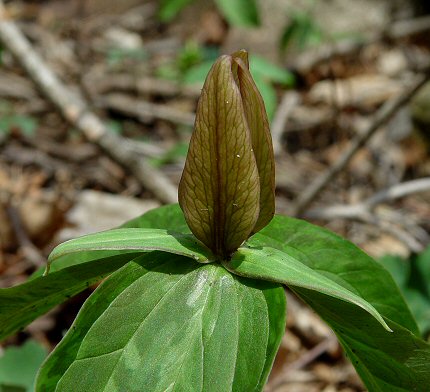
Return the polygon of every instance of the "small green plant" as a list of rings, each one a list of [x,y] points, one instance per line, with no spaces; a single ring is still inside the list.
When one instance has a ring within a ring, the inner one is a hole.
[[[424,251],[419,254],[414,254],[408,259],[404,259],[398,256],[392,255],[387,255],[378,260],[391,274],[393,278],[400,288],[402,293],[416,320],[423,338],[430,338],[430,245]]]
[[[169,149],[162,155],[159,157],[150,159],[149,161],[153,166],[157,167],[183,159],[187,154],[188,147],[187,143],[182,142],[178,142]]]
[[[302,50],[310,46],[315,46],[319,44],[323,41],[324,35],[323,31],[316,22],[311,14],[308,12],[293,10],[289,14],[290,21],[286,24],[280,40],[280,46],[283,51],[287,49],[291,45],[295,45],[297,49]]]
[[[331,33],[322,28],[317,21],[315,17],[315,12],[313,8],[316,2],[310,1],[308,10],[301,10],[290,8],[288,12],[288,23],[286,23],[280,38],[279,44],[281,52],[284,52],[292,48],[300,51],[326,43],[332,43],[344,39],[348,39],[360,42],[364,41],[364,37],[359,32],[341,32]]]
[[[207,74],[218,56],[218,51],[213,48],[202,47],[192,41],[188,41],[184,46],[173,63],[168,63],[161,66],[157,69],[157,76],[165,79],[178,80],[187,85],[203,85]],[[262,57],[255,55],[250,57],[250,69],[253,75],[256,84],[263,98],[269,121],[273,118],[277,103],[277,97],[275,85],[279,85],[283,87],[293,87],[296,83],[294,74],[287,70],[274,64]]]
[[[109,48],[106,53],[106,60],[107,64],[111,67],[115,67],[125,62],[140,62],[148,59],[148,54],[144,48],[135,49]]]
[[[0,101],[0,133],[8,135],[13,131],[16,130],[28,137],[34,136],[34,134],[38,125],[36,120],[32,117],[24,114],[17,114],[13,113],[13,109],[11,105],[7,102]]]
[[[0,353],[0,392],[29,392],[34,391],[35,379],[38,370],[47,355],[47,350],[34,340],[28,340],[21,346],[17,347],[11,346],[6,348],[3,353]]]
[[[186,41],[173,60],[159,66],[156,70],[157,76],[166,79],[177,81],[187,82],[187,74],[196,67],[198,67],[202,64],[210,63],[211,66],[218,55],[218,51],[211,48],[209,48],[199,45],[196,41],[191,40]],[[198,79],[190,82],[200,82],[201,79],[200,74]],[[203,76],[203,80],[207,73],[209,68],[205,68],[206,72]]]
[[[224,17],[230,24],[238,26],[253,27],[258,26],[260,23],[258,8],[255,0],[214,0],[215,3]],[[184,8],[194,0],[162,0],[159,11],[159,17],[161,21],[166,22],[170,21]]]
[[[430,346],[420,338],[416,323],[390,274],[380,265],[351,243],[328,231],[301,220],[274,215],[274,161],[268,122],[262,99],[248,69],[248,58],[245,50],[218,59],[209,72],[198,104],[195,127],[179,189],[179,205],[172,205],[153,210],[115,229],[67,241],[54,249],[49,258],[46,274],[21,285],[0,291],[0,339],[10,335],[53,307],[106,277],[85,303],[67,334],[44,363],[37,376],[36,391],[113,391],[191,391],[195,392],[262,391],[285,329],[286,305],[284,286],[288,287],[319,314],[335,332],[341,344],[369,391],[427,391],[430,384]]]

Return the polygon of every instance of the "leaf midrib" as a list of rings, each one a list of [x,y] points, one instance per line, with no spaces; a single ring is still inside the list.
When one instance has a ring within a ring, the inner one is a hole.
[[[205,301],[200,311],[195,314],[201,316],[200,321],[201,330],[202,352],[202,358],[201,363],[203,367],[204,361],[204,347],[205,347],[203,342],[203,317],[207,302],[211,292],[213,289],[213,285],[209,285],[206,296]],[[177,375],[179,375],[186,358],[190,352],[191,351],[187,350],[186,355],[183,356],[183,361],[180,366],[178,370]],[[208,277],[208,278],[205,284],[208,284],[208,282],[212,281],[217,271],[216,269],[213,269],[212,276]],[[205,372],[203,370],[202,375],[202,379],[201,386],[200,390],[203,391],[204,380],[204,376]],[[177,377],[173,383],[173,385],[172,386],[174,391],[178,377]],[[190,349],[193,347],[190,343]]]

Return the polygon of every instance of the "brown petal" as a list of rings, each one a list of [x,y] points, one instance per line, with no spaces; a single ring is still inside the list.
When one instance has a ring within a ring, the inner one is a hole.
[[[253,230],[253,233],[257,232],[267,225],[273,217],[275,210],[275,172],[273,148],[268,119],[263,100],[255,84],[249,71],[249,66],[247,52],[242,50],[231,55],[237,65],[237,72],[242,100],[249,128],[251,132],[252,143],[258,169],[260,181],[260,211],[258,220]]]
[[[216,62],[207,76],[197,108],[195,127],[192,137],[184,170],[179,187],[179,201],[188,224],[193,233],[218,256],[226,258],[248,238],[258,219],[260,186],[257,166],[253,151],[251,137],[242,102],[242,97],[232,72],[233,60],[231,56],[222,56]]]

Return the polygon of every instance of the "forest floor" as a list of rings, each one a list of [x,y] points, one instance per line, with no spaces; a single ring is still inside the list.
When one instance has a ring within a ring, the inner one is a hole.
[[[12,43],[0,44],[0,288],[23,283],[32,272],[44,265],[48,253],[60,242],[78,235],[110,228],[162,204],[176,202],[176,192],[194,122],[196,104],[208,65],[221,53],[248,47],[270,116],[276,159],[277,212],[301,217],[340,233],[377,259],[390,253],[406,258],[423,251],[430,243],[430,72],[430,16],[412,12],[385,19],[371,31],[335,39],[307,14],[308,31],[293,17],[283,22],[292,32],[284,51],[278,50],[280,36],[270,36],[267,29],[245,29],[229,25],[214,5],[194,4],[167,23],[158,19],[158,1],[127,1],[115,10],[115,2],[54,0],[34,2],[16,1],[6,3],[7,16],[29,40],[31,50],[43,58],[33,71],[26,69],[25,60],[11,54]],[[318,317],[289,292],[287,330],[266,390],[272,392],[363,391],[362,384],[331,331]],[[3,343],[3,349],[33,339],[49,351],[58,343],[92,288],[46,315]],[[44,75],[56,74],[58,85],[44,85]],[[249,44],[247,32],[262,39]],[[0,42],[5,40],[5,32],[0,30]],[[318,35],[318,44],[312,44],[313,36]]]

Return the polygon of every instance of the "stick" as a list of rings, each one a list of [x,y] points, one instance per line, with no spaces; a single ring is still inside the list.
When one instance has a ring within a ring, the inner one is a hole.
[[[102,107],[112,109],[131,117],[136,117],[143,123],[147,123],[152,121],[156,118],[161,119],[175,123],[190,126],[194,126],[195,116],[193,113],[188,113],[175,108],[164,105],[157,104],[138,99],[133,98],[125,94],[117,93],[110,93],[99,98],[95,102]]]
[[[399,96],[389,101],[378,110],[372,123],[365,131],[357,136],[339,159],[335,163],[312,182],[304,191],[298,199],[292,210],[292,215],[297,216],[302,214],[308,206],[329,183],[345,168],[355,154],[372,137],[379,128],[383,125],[403,106],[409,102],[409,101],[416,93],[429,79],[430,75],[428,71],[426,74],[418,76],[412,84]]]
[[[201,88],[197,86],[190,86],[159,78],[145,77],[136,77],[135,75],[122,73],[112,74],[107,73],[102,76],[98,76],[100,73],[98,69],[97,72],[84,76],[84,82],[88,90],[95,90],[91,93],[99,95],[114,91],[131,91],[139,94],[152,95],[159,95],[168,97],[177,96],[182,96],[193,99],[198,98],[201,92]]]
[[[23,226],[20,218],[19,213],[15,207],[11,205],[7,205],[6,209],[10,222],[16,236],[19,245],[24,255],[34,266],[38,268],[46,264],[46,259],[41,253],[37,247],[33,244]]]
[[[278,156],[282,151],[282,137],[287,123],[292,111],[300,102],[300,96],[297,92],[293,91],[287,91],[284,95],[275,113],[271,127],[272,136],[273,140],[274,152],[275,156]]]
[[[289,382],[289,378],[291,371],[298,370],[303,368],[311,364],[322,355],[326,352],[337,343],[336,337],[330,336],[328,337],[306,352],[293,363],[284,365],[278,377],[275,378],[266,385],[267,391],[276,391],[280,387],[285,384]]]
[[[423,192],[430,191],[430,177],[425,177],[427,178],[423,178],[397,184],[387,189],[378,192],[374,195],[365,201],[365,204],[369,207],[367,208],[372,208],[376,205],[386,201],[391,201],[411,194]]]
[[[290,65],[291,68],[303,74],[307,73],[319,64],[326,62],[337,56],[346,56],[351,55],[359,51],[364,47],[374,42],[380,41],[381,39],[386,38],[393,40],[405,38],[412,35],[423,33],[430,30],[430,16],[424,16],[418,18],[398,21],[388,26],[385,32],[369,34],[363,38],[347,38],[339,42],[326,44],[305,52],[297,57]]]
[[[128,143],[121,137],[111,132],[97,115],[87,109],[88,106],[82,98],[76,95],[64,84],[59,79],[35,51],[13,21],[8,20],[2,1],[0,0],[0,41],[13,55],[46,97],[57,107],[64,118],[84,134],[86,138],[99,146],[116,161],[132,172],[143,186],[150,191],[161,201],[165,203],[172,203],[177,201],[177,193],[176,188],[164,174],[152,167],[132,153]]]
[[[367,214],[371,214],[376,206],[377,205],[387,201],[391,201],[411,194],[430,191],[430,177],[413,180],[398,184],[378,192],[372,196],[360,203],[349,205],[335,205],[323,208],[319,208],[313,209],[305,213],[305,217],[312,219],[356,218],[359,218]]]
[[[421,227],[414,223],[410,222],[399,214],[391,213],[391,217],[384,214],[374,212],[375,207],[383,202],[390,201],[412,194],[423,192],[430,191],[430,177],[429,177],[398,184],[378,192],[372,196],[360,203],[351,205],[336,205],[324,208],[319,208],[311,210],[305,213],[305,218],[326,220],[339,219],[350,219],[374,225],[392,235],[408,246],[409,249],[417,253],[421,252],[424,248],[424,244],[429,242],[429,236]]]

